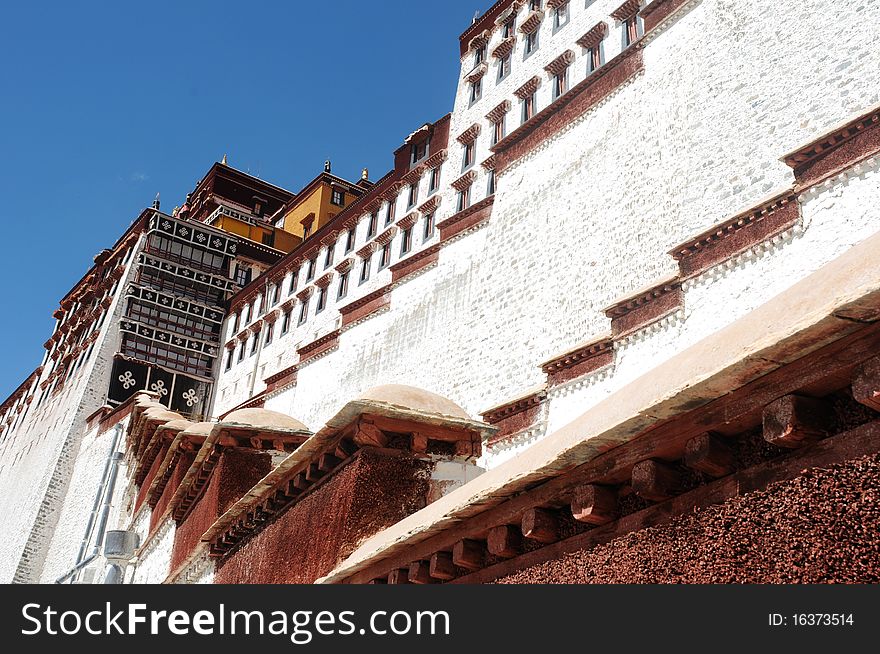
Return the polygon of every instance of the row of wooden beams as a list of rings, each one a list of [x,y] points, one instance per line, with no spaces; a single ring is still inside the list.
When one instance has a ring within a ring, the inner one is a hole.
[[[502,559],[513,559],[524,554],[524,538],[545,546],[560,541],[560,513],[545,507],[558,505],[558,498],[542,497],[544,506],[524,506],[519,521],[473,530],[468,536],[457,541],[451,548],[437,551],[429,557],[392,570],[387,577],[387,583],[437,583],[455,579],[460,569],[469,574],[483,569],[489,556]],[[628,481],[633,492],[641,498],[656,503],[663,503],[686,493],[683,476],[684,468],[698,472],[713,480],[722,479],[736,473],[736,455],[727,438],[716,433],[701,432],[684,442],[680,465],[654,457],[637,460],[632,464]],[[829,400],[788,393],[772,401],[762,409],[763,438],[769,443],[787,449],[795,449],[814,444],[832,434],[835,428],[835,413]],[[570,512],[576,521],[596,527],[608,524],[618,519],[618,498],[622,484],[586,483],[568,489]],[[852,391],[855,399],[873,409],[880,410],[880,356],[868,362],[853,372]]]

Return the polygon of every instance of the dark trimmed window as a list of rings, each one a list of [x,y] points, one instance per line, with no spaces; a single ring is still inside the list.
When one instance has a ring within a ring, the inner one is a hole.
[[[331,203],[336,206],[343,207],[345,206],[345,192],[341,190],[337,189],[333,189],[331,195]]]
[[[413,207],[416,203],[418,199],[418,181],[413,183],[409,186],[408,195],[408,208]]]
[[[291,311],[287,310],[283,316],[281,334],[284,335],[288,333],[290,325],[291,317]]]
[[[470,185],[459,191],[457,198],[457,211],[462,211],[466,209],[470,206],[471,187]]]
[[[429,192],[433,193],[438,190],[439,186],[440,174],[440,165],[431,170],[429,185]]]
[[[316,314],[321,312],[326,308],[327,290],[326,286],[318,289],[318,292],[316,310]]]
[[[401,256],[408,254],[410,252],[412,245],[412,227],[408,227],[403,231],[401,241]]]
[[[349,280],[350,275],[350,271],[346,271],[340,274],[337,292],[337,299],[345,298],[348,292]]]
[[[324,269],[326,269],[333,265],[334,259],[335,249],[334,245],[336,244],[332,243],[327,246],[327,249],[325,254]]]
[[[378,226],[378,211],[374,211],[371,215],[368,225],[367,237],[369,238],[375,236]]]
[[[394,221],[396,210],[396,198],[389,201],[386,212],[385,225],[390,225]]]
[[[353,227],[348,230],[346,238],[345,252],[346,254],[350,252],[354,249],[356,236],[356,229],[357,228]]]
[[[362,258],[359,279],[359,283],[363,283],[370,279],[371,256],[369,255],[363,259]]]
[[[426,241],[433,237],[435,229],[435,212],[431,212],[424,217],[423,236],[423,241]]]
[[[308,313],[309,298],[307,297],[301,301],[300,310],[298,320],[298,325],[305,324]]]
[[[462,171],[466,170],[474,164],[475,160],[476,141],[472,141],[464,145],[463,158]]]
[[[535,93],[532,94],[522,99],[522,122],[524,123],[531,119],[535,115],[536,101]]]
[[[308,265],[306,277],[306,281],[309,282],[313,280],[315,275],[315,271],[317,262],[317,255],[308,261]]]
[[[391,254],[391,246],[390,242],[382,246],[380,253],[379,270],[386,268],[390,264]]]

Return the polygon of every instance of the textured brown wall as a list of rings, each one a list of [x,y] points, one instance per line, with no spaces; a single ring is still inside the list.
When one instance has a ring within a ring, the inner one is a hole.
[[[194,452],[183,452],[178,458],[169,479],[157,501],[152,511],[150,525],[150,534],[156,529],[167,507],[195,458]]]
[[[775,483],[767,488],[685,516],[677,517],[665,525],[634,532],[603,545],[540,564],[501,579],[499,583],[836,583],[848,582],[877,583],[880,576],[880,454],[821,469],[811,470],[793,480]]]
[[[230,450],[226,450],[221,454],[214,471],[202,495],[184,519],[177,527],[172,555],[171,570],[176,570],[198,544],[202,536],[216,520],[220,516],[271,470],[271,455],[265,453]]]
[[[311,583],[331,570],[367,537],[397,522],[421,508],[428,489],[428,464],[418,460],[377,454],[365,451],[337,474],[301,500],[220,564],[215,579],[215,583]]]

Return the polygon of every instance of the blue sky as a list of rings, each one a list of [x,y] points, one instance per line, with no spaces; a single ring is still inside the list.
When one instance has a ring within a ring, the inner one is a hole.
[[[297,2],[84,2],[8,3],[0,27],[0,218],[3,236],[2,287],[5,307],[0,332],[4,355],[0,373],[0,402],[40,363],[58,301],[87,270],[95,254],[112,243],[159,191],[166,211],[177,205],[214,162],[228,152],[229,164],[294,191],[317,174],[326,158],[332,159],[334,173],[356,179],[365,165],[375,180],[391,168],[393,151],[412,130],[451,111],[458,69],[458,36],[468,27],[475,11],[488,9],[494,0],[405,0]]]

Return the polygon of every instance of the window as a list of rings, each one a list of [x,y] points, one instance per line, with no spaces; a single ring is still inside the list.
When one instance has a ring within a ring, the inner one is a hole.
[[[471,186],[467,186],[459,192],[457,200],[457,211],[462,211],[468,208],[470,204]]]
[[[289,289],[288,295],[292,295],[296,291],[298,278],[299,269],[295,269],[297,270],[292,271]]]
[[[569,6],[567,1],[565,3],[555,8],[554,13],[554,31],[555,31],[565,26],[569,20]]]
[[[324,268],[325,270],[333,264],[334,260],[335,248],[333,242],[327,246],[327,249],[325,255]]]
[[[602,44],[601,42],[588,49],[588,74],[598,69],[603,63],[603,51]]]
[[[291,310],[286,310],[283,316],[282,323],[281,335],[287,334],[289,330],[291,317]]]
[[[379,270],[386,268],[390,264],[391,252],[391,246],[390,242],[384,245],[380,251],[380,255]]]
[[[362,260],[359,278],[359,283],[362,284],[368,280],[370,276],[370,269],[371,257],[369,255]]]
[[[496,181],[495,170],[493,169],[488,171],[488,177],[487,196],[494,195],[496,188]]]
[[[541,0],[529,0],[529,10],[531,11],[535,11],[540,9],[541,7]]]
[[[414,182],[409,186],[408,195],[408,208],[412,208],[416,203],[418,199],[418,182]]]
[[[502,28],[502,39],[507,39],[514,35],[515,27],[515,16],[510,18],[507,22],[505,22]]]
[[[308,238],[311,234],[312,226],[312,222],[307,222],[305,223],[304,224],[304,230],[303,237],[304,239]]]
[[[272,289],[271,296],[271,302],[269,306],[275,306],[279,300],[280,290],[280,283],[274,285]]]
[[[274,323],[268,323],[266,329],[266,333],[265,338],[264,345],[268,345],[271,344],[273,337]]]
[[[341,207],[345,207],[345,192],[341,190],[337,189],[333,189],[331,196],[331,204]]]
[[[396,208],[396,198],[392,198],[388,203],[386,216],[385,221],[385,226],[390,225],[394,221]]]
[[[228,351],[226,360],[225,367],[224,366],[225,371],[229,371],[232,366],[234,354],[234,349]]]
[[[258,334],[254,333],[250,339],[251,343],[250,348],[250,356],[253,356],[256,352],[258,344]]]
[[[475,49],[474,62],[475,67],[484,61],[486,52],[486,46]]]
[[[511,70],[512,55],[508,54],[507,56],[501,58],[499,62],[498,82],[500,82],[506,78],[510,74]]]
[[[503,117],[493,124],[492,145],[499,143],[505,136],[505,118]]]
[[[368,226],[367,237],[369,238],[375,236],[377,231],[378,221],[378,211],[376,211],[371,214],[370,219]]]
[[[553,98],[556,99],[568,91],[568,68],[565,69],[553,77]]]
[[[425,216],[424,222],[423,237],[423,241],[426,241],[433,237],[434,233],[435,219],[435,214],[436,213],[432,212]]]
[[[356,229],[357,228],[353,227],[348,230],[346,238],[345,252],[346,254],[350,252],[354,249],[355,243],[356,233]]]
[[[252,268],[244,266],[240,264],[236,264],[235,274],[234,278],[237,285],[242,287],[246,286],[251,282],[252,274]]]
[[[239,362],[243,361],[245,354],[246,346],[245,342],[244,344],[243,342],[239,348],[239,352],[238,361]]]
[[[525,35],[525,56],[527,57],[537,50],[538,46],[538,31],[536,30],[532,32]]]
[[[414,164],[424,159],[427,154],[428,141],[423,141],[419,143],[413,143],[411,147],[411,163]]]
[[[348,290],[350,272],[348,270],[340,274],[340,275],[337,293],[337,299],[341,299],[346,297]]]
[[[482,77],[472,82],[470,86],[470,104],[473,104],[481,99],[482,89]]]
[[[317,260],[317,255],[308,261],[308,264],[306,278],[306,282],[311,282],[314,278]]]
[[[309,298],[307,297],[301,301],[300,310],[298,320],[298,325],[304,324],[306,320],[308,312],[308,308]]]
[[[439,186],[440,172],[440,167],[438,166],[431,170],[429,185],[429,192],[432,193],[438,190]]]
[[[318,291],[316,311],[316,315],[317,314],[323,311],[326,306],[327,292],[327,288],[322,286]]]
[[[463,159],[462,170],[466,170],[471,167],[474,163],[475,159],[475,141],[472,141],[464,145]]]
[[[623,31],[624,47],[628,47],[637,41],[642,32],[642,28],[640,22],[638,14],[635,14],[623,22]]]
[[[401,245],[401,256],[405,255],[410,252],[412,244],[412,227],[408,227],[408,228],[404,230],[402,234]]]
[[[535,115],[535,93],[534,93],[522,99],[522,122],[525,123]]]
[[[232,328],[231,333],[234,335],[238,330],[240,314],[236,312],[233,317]]]
[[[250,309],[251,304],[246,304],[242,311],[242,326],[247,325],[249,321]]]

